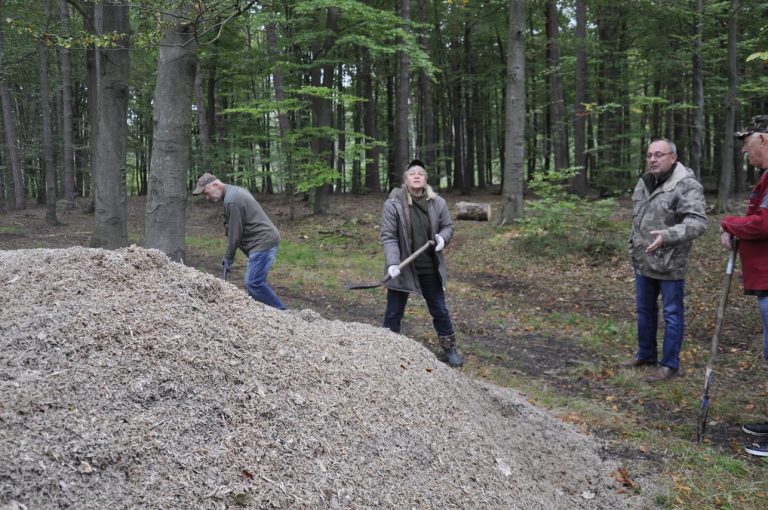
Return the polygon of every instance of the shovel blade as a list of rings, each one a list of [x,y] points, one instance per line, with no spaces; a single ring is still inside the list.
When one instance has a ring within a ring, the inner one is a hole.
[[[709,403],[709,398],[703,398],[701,401],[700,406],[697,424],[697,442],[701,442],[704,436],[708,411]]]
[[[709,390],[712,384],[714,376],[714,372],[708,367],[705,379],[704,391],[700,401],[700,406],[697,421],[697,442],[701,442],[705,433],[710,396],[709,395]]]
[[[387,281],[385,280],[379,282],[373,283],[349,284],[345,284],[345,288],[349,290],[367,289],[376,288],[381,286]]]

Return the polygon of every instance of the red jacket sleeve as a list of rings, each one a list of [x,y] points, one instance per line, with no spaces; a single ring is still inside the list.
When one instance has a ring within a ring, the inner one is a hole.
[[[757,240],[768,239],[768,209],[762,206],[757,208],[754,214],[746,216],[727,216],[723,217],[721,224],[723,230],[740,239],[747,240]]]

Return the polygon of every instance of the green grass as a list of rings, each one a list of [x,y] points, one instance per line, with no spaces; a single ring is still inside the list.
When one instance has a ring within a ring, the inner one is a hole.
[[[278,256],[275,261],[274,266],[277,269],[283,266],[289,266],[298,269],[318,269],[320,258],[317,247],[313,246],[308,243],[303,243],[284,241],[280,244]]]
[[[0,226],[0,234],[10,234],[17,233],[18,231],[17,227],[11,226]]]
[[[211,254],[219,257],[221,256],[221,252],[226,246],[226,239],[221,236],[208,236],[206,235],[202,236],[186,236],[186,246],[193,247],[206,251],[210,250]]]

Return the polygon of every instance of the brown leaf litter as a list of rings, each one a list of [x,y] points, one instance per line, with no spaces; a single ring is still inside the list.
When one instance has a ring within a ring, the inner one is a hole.
[[[621,485],[610,475],[621,467],[606,456],[599,442],[526,402],[518,393],[469,378],[443,364],[417,342],[383,329],[361,324],[326,320],[311,310],[281,312],[256,303],[235,286],[167,259],[161,252],[134,247],[113,251],[83,248],[0,251],[0,508],[422,508],[617,509],[650,507],[647,496],[617,493]]]

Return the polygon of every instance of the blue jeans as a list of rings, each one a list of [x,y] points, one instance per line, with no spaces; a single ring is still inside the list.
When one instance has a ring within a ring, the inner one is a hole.
[[[679,369],[679,355],[682,344],[685,324],[684,317],[684,280],[660,280],[643,276],[636,273],[637,332],[638,344],[637,359],[654,362],[658,360],[657,346],[658,312],[658,297],[661,292],[663,316],[665,324],[662,359],[660,364],[674,369]]]
[[[446,304],[444,292],[439,274],[430,274],[428,275],[418,275],[420,287],[427,304],[429,312],[433,319],[433,326],[439,336],[449,336],[455,334]],[[387,305],[383,323],[383,327],[387,328],[396,333],[400,333],[401,323],[410,293],[388,289],[387,298]]]
[[[758,297],[758,302],[760,309],[761,316],[763,324],[763,337],[764,341],[763,350],[763,356],[765,361],[768,362],[768,297]]]
[[[277,247],[268,250],[251,252],[248,258],[248,263],[245,275],[245,287],[250,296],[255,300],[278,309],[283,310],[286,308],[268,284],[267,279],[268,273],[276,257]]]

